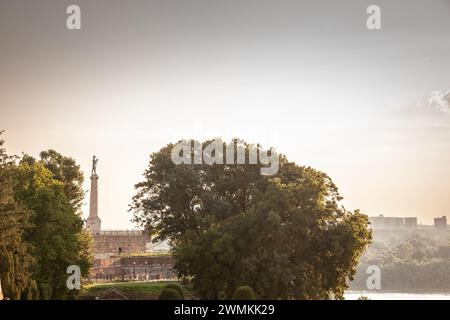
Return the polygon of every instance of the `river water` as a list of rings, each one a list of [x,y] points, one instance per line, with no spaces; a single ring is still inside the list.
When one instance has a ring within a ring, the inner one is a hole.
[[[363,295],[367,297],[372,300],[450,300],[450,293],[432,293],[428,294],[420,293],[401,293],[379,292],[375,292],[353,291],[349,291],[344,294],[345,300],[356,300]]]

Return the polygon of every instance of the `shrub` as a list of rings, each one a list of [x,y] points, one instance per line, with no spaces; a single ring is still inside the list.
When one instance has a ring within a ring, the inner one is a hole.
[[[163,288],[161,291],[159,298],[159,300],[183,300],[182,296],[180,294],[177,290],[167,288]]]
[[[233,300],[256,300],[256,296],[254,291],[251,287],[247,286],[241,286],[237,288],[233,294],[232,299]]]
[[[169,284],[165,286],[165,288],[175,290],[179,293],[183,300],[184,298],[184,292],[181,286],[175,283],[171,284]]]

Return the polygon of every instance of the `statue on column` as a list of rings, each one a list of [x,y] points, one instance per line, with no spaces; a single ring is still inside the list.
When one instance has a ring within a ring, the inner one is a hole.
[[[97,170],[98,157],[97,159],[95,155],[94,154],[92,161],[92,175],[97,175],[96,168]]]

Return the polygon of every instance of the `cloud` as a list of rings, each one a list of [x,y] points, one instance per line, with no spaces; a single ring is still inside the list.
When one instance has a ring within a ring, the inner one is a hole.
[[[450,115],[450,91],[445,92],[443,91],[436,91],[431,93],[431,95],[428,100],[428,106],[435,109],[439,111]]]
[[[425,96],[414,104],[406,105],[397,109],[392,114],[391,122],[397,126],[402,125],[409,126],[413,124],[420,127],[424,127],[433,128],[433,130],[443,130],[448,131],[450,128],[450,90],[445,91],[435,91]],[[448,138],[450,133],[450,132],[446,132]]]

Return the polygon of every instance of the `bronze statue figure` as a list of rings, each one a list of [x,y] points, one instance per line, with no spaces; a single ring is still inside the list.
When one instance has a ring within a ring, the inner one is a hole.
[[[98,157],[97,159],[95,155],[94,154],[92,161],[92,175],[96,175],[97,174],[96,169],[97,169]]]

